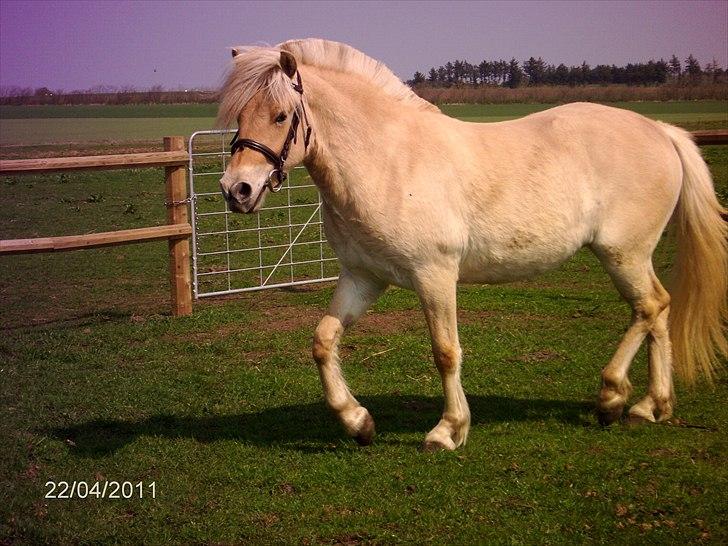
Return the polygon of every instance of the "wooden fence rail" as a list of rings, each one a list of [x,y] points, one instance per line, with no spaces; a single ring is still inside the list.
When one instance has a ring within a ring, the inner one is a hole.
[[[728,130],[700,130],[692,132],[693,137],[697,145],[728,145]]]
[[[192,234],[190,225],[179,224],[177,225],[166,225],[79,235],[22,239],[0,240],[0,255],[54,252],[67,251],[120,245],[135,242],[143,242],[157,240],[188,238]]]
[[[13,160],[0,160],[0,176],[18,174],[35,174],[55,172],[70,170],[96,170],[153,167],[162,167],[186,165],[188,160],[188,155],[186,151],[171,151],[110,155]]]
[[[187,198],[186,169],[189,157],[185,150],[183,137],[164,137],[164,152],[75,157],[0,161],[0,175],[36,174],[72,170],[96,170],[153,167],[165,167],[167,218],[169,224],[143,228],[68,236],[27,239],[0,240],[0,255],[66,251],[145,242],[156,240],[169,240],[169,254],[172,315],[177,316],[189,315],[192,311],[190,253],[190,242],[192,231],[187,215]]]

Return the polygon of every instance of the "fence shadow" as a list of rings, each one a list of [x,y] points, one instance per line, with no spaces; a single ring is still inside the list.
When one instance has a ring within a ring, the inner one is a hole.
[[[274,446],[296,450],[318,452],[327,450],[346,436],[322,402],[275,407],[257,412],[215,416],[180,416],[168,414],[155,415],[141,420],[95,420],[65,427],[42,431],[69,444],[71,452],[79,456],[95,458],[107,456],[142,436],[170,438],[190,438],[202,443],[230,440],[257,445]],[[584,401],[550,400],[471,395],[469,399],[473,425],[503,422],[538,421],[552,419],[575,426],[588,426],[593,423],[586,417],[592,410],[594,404]],[[425,434],[438,420],[443,401],[441,397],[397,395],[378,395],[374,396],[362,396],[360,400],[372,413],[379,433],[408,432]],[[412,442],[416,446],[422,438]]]

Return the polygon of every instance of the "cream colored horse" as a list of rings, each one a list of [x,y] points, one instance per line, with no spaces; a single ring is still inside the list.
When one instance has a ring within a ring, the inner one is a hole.
[[[604,425],[619,419],[632,389],[627,374],[632,359],[646,336],[649,349],[649,384],[647,394],[628,410],[631,420],[661,421],[671,416],[674,402],[672,368],[691,383],[700,369],[710,378],[727,349],[724,328],[728,271],[725,225],[705,162],[687,132],[628,111],[587,103],[564,105],[517,120],[499,123],[469,123],[450,118],[412,93],[384,65],[343,44],[313,39],[286,42],[275,47],[233,50],[233,67],[222,90],[219,123],[236,124],[247,143],[236,149],[220,184],[232,211],[258,211],[268,188],[276,185],[273,160],[249,143],[261,144],[274,154],[290,145],[283,171],[303,163],[321,192],[326,233],[342,267],[332,304],[314,333],[313,351],[327,402],[348,433],[364,445],[372,442],[374,420],[350,393],[340,370],[337,349],[342,333],[392,284],[417,291],[430,331],[435,362],[442,378],[445,402],[441,420],[426,436],[424,447],[454,449],[467,440],[471,413],[460,382],[461,356],[456,317],[456,283],[499,283],[528,278],[558,266],[584,246],[591,247],[634,312],[632,321],[614,356],[602,371],[602,385],[597,404],[599,418]],[[672,300],[653,271],[651,256],[671,216],[675,217],[678,251]],[[305,147],[303,133],[311,126],[311,141]],[[301,125],[291,132],[294,116]]]

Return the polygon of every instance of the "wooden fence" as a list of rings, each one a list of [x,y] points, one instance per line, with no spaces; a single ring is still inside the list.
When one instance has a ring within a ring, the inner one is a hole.
[[[728,130],[701,130],[692,132],[694,138],[696,143],[701,146],[704,145],[728,145]]]
[[[190,315],[192,310],[190,267],[190,242],[192,230],[188,220],[186,172],[189,156],[185,150],[183,137],[164,137],[164,151],[160,152],[129,154],[0,161],[0,175],[34,174],[73,170],[98,170],[152,167],[165,167],[167,218],[168,225],[80,235],[26,239],[0,240],[0,255],[66,251],[136,243],[158,240],[168,240],[172,314],[176,316]]]
[[[188,201],[185,169],[190,158],[185,150],[183,137],[164,137],[164,152],[17,160],[0,160],[0,176],[19,174],[34,174],[73,170],[95,170],[152,167],[165,167],[166,185],[167,225],[81,235],[27,239],[0,240],[0,255],[67,251],[168,239],[172,312],[174,316],[190,315],[192,311],[190,253],[190,243],[192,232],[188,219],[187,205]],[[728,130],[712,131],[694,131],[693,135],[698,145],[728,145]]]

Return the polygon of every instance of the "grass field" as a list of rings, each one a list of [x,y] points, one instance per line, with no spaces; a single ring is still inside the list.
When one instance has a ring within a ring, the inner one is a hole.
[[[626,328],[630,315],[594,257],[583,251],[558,270],[530,282],[493,287],[462,287],[459,292],[460,334],[464,352],[463,382],[474,417],[468,444],[454,453],[425,454],[416,449],[439,416],[442,398],[423,318],[413,293],[390,289],[343,341],[344,369],[351,387],[376,419],[378,435],[370,448],[359,448],[345,437],[322,403],[318,375],[310,355],[311,334],[331,295],[332,285],[264,292],[197,302],[191,318],[169,318],[166,244],[149,244],[78,252],[1,258],[0,268],[0,543],[358,544],[577,543],[643,544],[724,543],[728,542],[728,412],[725,374],[714,387],[678,388],[675,418],[665,425],[601,428],[591,413],[600,371]],[[159,169],[0,178],[0,238],[71,234],[164,223],[163,176]],[[114,480],[146,483],[142,499],[45,500],[47,481],[95,482]],[[705,147],[722,202],[728,203],[728,147]],[[641,350],[631,373],[637,398],[646,386],[646,354]],[[667,239],[656,252],[656,267],[665,276],[673,255]],[[479,110],[451,111],[475,119]],[[156,498],[150,498],[149,483],[155,482]]]
[[[193,105],[65,106],[0,106],[0,146],[6,147],[48,145],[56,143],[81,143],[96,142],[113,143],[135,141],[159,141],[166,135],[188,135],[195,131],[212,128],[216,112],[214,104]],[[613,103],[614,106],[633,110],[653,118],[681,125],[688,129],[713,129],[728,126],[728,101],[676,101],[665,103],[648,102],[624,103]],[[464,104],[460,105],[443,105],[442,109],[446,114],[471,121],[485,122],[502,121],[519,117],[554,106],[549,104],[499,104],[489,105]]]

